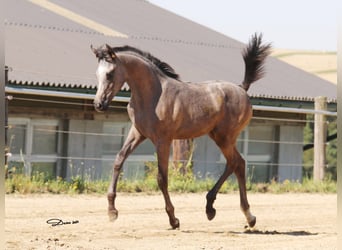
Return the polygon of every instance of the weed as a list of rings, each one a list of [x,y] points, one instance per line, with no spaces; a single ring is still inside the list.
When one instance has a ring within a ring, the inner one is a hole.
[[[35,173],[32,177],[14,173],[10,175],[5,182],[6,194],[15,193],[25,194],[36,193],[51,193],[55,194],[68,193],[72,194],[89,193],[98,193],[102,194],[106,193],[110,181],[96,180],[98,181],[91,181],[90,178],[83,178],[78,175],[72,177],[70,181],[66,181],[59,177],[55,179],[50,179],[45,177],[44,173]],[[291,192],[296,193],[300,192],[313,193],[337,193],[337,187],[336,181],[328,177],[323,181],[315,181],[310,178],[304,178],[301,182],[297,181],[293,182],[288,180],[282,182],[278,182],[274,180],[268,183],[252,183],[249,178],[246,184],[248,192],[269,193],[286,193]],[[207,192],[213,187],[216,181],[210,178],[202,179],[197,179],[190,171],[184,174],[180,173],[177,169],[170,168],[169,175],[169,191],[183,193],[189,192],[193,193],[200,192]],[[147,170],[145,179],[129,180],[120,176],[117,188],[118,192],[125,192],[134,193],[141,192],[150,193],[159,192],[159,189],[156,178],[157,172],[157,167],[155,162],[147,163]],[[226,193],[237,192],[239,188],[236,180],[229,180],[224,183],[219,192]]]

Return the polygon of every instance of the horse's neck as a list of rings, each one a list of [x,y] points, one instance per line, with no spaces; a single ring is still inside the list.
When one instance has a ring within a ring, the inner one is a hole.
[[[161,76],[155,71],[154,67],[147,62],[137,56],[131,55],[126,55],[123,60],[127,74],[127,84],[129,85],[131,92],[131,102],[142,106],[149,105],[148,102],[153,102],[154,98],[158,97],[161,93]]]

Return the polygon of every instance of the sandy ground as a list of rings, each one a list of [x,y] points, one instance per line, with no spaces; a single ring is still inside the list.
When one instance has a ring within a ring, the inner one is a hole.
[[[337,249],[337,234],[336,225],[337,203],[337,195],[328,194],[249,194],[251,210],[257,217],[257,223],[253,232],[245,229],[245,219],[239,208],[239,194],[219,194],[215,203],[217,214],[213,221],[208,221],[204,212],[205,202],[205,194],[170,194],[176,209],[176,215],[180,220],[180,230],[171,230],[164,209],[163,197],[159,194],[151,195],[140,194],[136,195],[119,193],[117,200],[117,207],[119,211],[119,219],[113,223],[108,221],[106,213],[106,196],[82,195],[76,196],[60,195],[7,195],[5,200],[6,212],[5,227],[6,249],[181,249],[333,249]],[[54,226],[45,223],[49,218],[58,218],[64,221],[79,221],[79,223]]]

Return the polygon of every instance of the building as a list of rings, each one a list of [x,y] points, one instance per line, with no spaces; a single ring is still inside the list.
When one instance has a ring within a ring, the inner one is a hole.
[[[9,69],[6,93],[13,96],[13,100],[9,101],[8,115],[9,119],[8,142],[12,156],[9,159],[9,167],[15,167],[29,174],[40,170],[52,176],[68,177],[78,175],[94,179],[109,178],[112,163],[116,153],[120,148],[128,131],[130,124],[125,107],[129,99],[130,93],[128,88],[124,88],[114,100],[110,110],[105,113],[95,113],[91,102],[96,89],[95,71],[98,63],[90,49],[90,45],[98,46],[107,43],[113,46],[121,46],[127,44],[145,50],[172,65],[184,81],[225,80],[240,83],[245,72],[241,54],[244,44],[144,1],[130,0],[118,0],[89,2],[60,0],[57,4],[51,1],[38,2],[30,1],[6,1],[5,32],[5,62]],[[273,178],[297,180],[301,180],[303,130],[305,115],[298,113],[281,113],[273,111],[264,111],[255,109],[255,117],[242,135],[238,147],[248,162],[249,174],[257,181],[267,181]],[[312,109],[314,97],[321,95],[328,96],[329,110],[336,111],[336,86],[330,83],[271,57],[266,62],[266,77],[254,84],[249,91],[253,105],[258,106],[302,108]],[[195,140],[196,149],[193,158],[195,174],[200,177],[215,176],[222,172],[223,158],[213,143],[205,136]],[[124,168],[124,175],[130,178],[140,178],[144,172],[144,162],[155,160],[153,145],[148,140],[130,156]],[[284,139],[287,143],[278,143]]]

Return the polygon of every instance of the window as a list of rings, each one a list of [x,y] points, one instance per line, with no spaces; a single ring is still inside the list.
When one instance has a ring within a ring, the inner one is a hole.
[[[55,154],[57,151],[57,135],[56,131],[58,130],[58,126],[56,125],[51,125],[48,124],[44,125],[33,125],[33,132],[32,149],[32,153],[35,154]]]
[[[252,155],[266,155],[270,154],[271,151],[272,153],[274,136],[275,135],[274,130],[274,126],[266,125],[255,125],[249,127],[249,139],[250,141],[248,145],[248,153]]]
[[[275,169],[273,169],[273,165],[271,164],[273,161],[274,147],[275,129],[275,125],[252,125],[248,127],[248,138],[249,142],[248,145],[247,170],[249,176],[253,182],[268,182],[273,177]]]
[[[102,150],[104,155],[108,154],[109,155],[115,155],[120,150],[123,145],[125,137],[126,132],[127,134],[127,129],[126,127],[127,123],[120,123],[104,122],[103,127],[103,137],[102,142],[103,140],[102,146]]]
[[[28,126],[21,124],[13,124],[13,122],[11,126],[8,130],[8,144],[10,148],[10,152],[13,154],[17,154],[26,153],[26,146],[25,148],[26,140],[26,127]]]
[[[275,127],[274,125],[266,125],[249,125],[240,135],[237,142],[237,150],[241,153],[242,157],[246,160],[246,168],[247,176],[254,182],[266,182],[273,178],[276,170],[272,164],[273,159],[274,149]],[[226,162],[225,157],[221,153],[219,167],[221,167],[220,173],[223,172]],[[234,175],[231,179],[235,179]]]
[[[102,151],[102,164],[101,179],[108,179],[111,175],[113,163],[116,155],[122,147],[128,134],[131,123],[127,122],[104,122],[103,125]],[[125,162],[124,173],[124,178],[135,179],[140,179],[144,176],[145,172],[145,162],[155,160],[155,148],[150,140],[146,139],[145,141],[138,146],[128,158]]]
[[[58,149],[58,134],[59,124],[57,120],[40,120],[20,118],[9,118],[8,141],[10,152],[12,155],[8,160],[9,169],[14,168],[16,172],[31,175],[37,172],[44,173],[46,177],[55,177],[57,169]]]
[[[130,123],[124,122],[123,123],[117,122],[104,122],[103,127],[102,151],[104,155],[116,155],[122,147],[124,143],[130,128]],[[134,150],[133,155],[154,155],[155,149],[154,145],[152,143],[148,138],[144,141]]]

